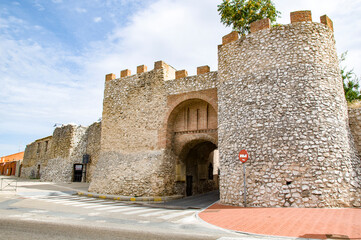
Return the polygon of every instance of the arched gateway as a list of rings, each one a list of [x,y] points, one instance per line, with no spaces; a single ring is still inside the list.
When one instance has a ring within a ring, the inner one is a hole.
[[[176,186],[177,192],[189,196],[203,193],[218,189],[218,161],[217,146],[218,142],[217,125],[217,112],[212,104],[200,98],[192,98],[179,103],[172,111],[168,120],[168,133],[169,139],[168,146],[176,157]]]

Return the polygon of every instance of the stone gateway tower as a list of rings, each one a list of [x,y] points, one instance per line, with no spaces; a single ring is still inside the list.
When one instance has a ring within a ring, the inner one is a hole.
[[[156,61],[152,70],[143,65],[137,67],[137,73],[132,75],[129,69],[121,71],[119,79],[113,74],[106,74],[102,121],[87,128],[78,126],[65,126],[55,129],[53,136],[38,140],[26,148],[21,176],[36,177],[50,181],[74,181],[77,167],[82,181],[90,181],[89,191],[105,194],[114,194],[135,197],[151,197],[179,195],[184,196],[199,194],[219,189],[221,203],[243,206],[243,169],[238,157],[239,150],[246,149],[250,156],[246,164],[247,174],[247,207],[361,207],[361,162],[359,157],[361,146],[361,108],[350,108],[348,117],[348,108],[345,100],[333,33],[332,21],[326,16],[321,16],[321,23],[313,23],[310,11],[291,12],[291,23],[271,28],[269,19],[264,19],[251,24],[251,33],[238,40],[238,33],[233,32],[223,38],[223,43],[218,48],[218,71],[211,71],[208,66],[197,67],[197,75],[189,77],[186,70],[177,70],[163,61]]]
[[[332,28],[332,23],[327,16],[321,17],[321,23],[313,23],[309,11],[291,13],[291,24],[270,28],[270,21],[266,19],[251,24],[251,34],[239,40],[235,40],[236,36],[229,35],[224,38],[225,42],[219,49],[218,95],[219,119],[219,142],[221,173],[221,202],[227,204],[242,205],[243,193],[242,188],[243,182],[241,166],[237,160],[237,151],[247,149],[251,159],[247,162],[248,206],[279,207],[341,207],[360,206],[360,163],[348,125],[348,116]]]

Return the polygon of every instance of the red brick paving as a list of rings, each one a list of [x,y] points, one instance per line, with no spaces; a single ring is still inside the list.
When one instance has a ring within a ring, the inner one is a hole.
[[[331,235],[334,237],[345,237],[341,239],[361,239],[361,209],[344,208],[340,209],[295,208],[245,208],[215,204],[200,213],[198,217],[209,223],[227,229],[250,233],[266,235],[294,237],[325,239]]]

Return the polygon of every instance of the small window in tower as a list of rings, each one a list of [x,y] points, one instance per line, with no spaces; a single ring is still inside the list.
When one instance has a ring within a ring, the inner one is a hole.
[[[45,141],[45,152],[47,152],[48,148],[48,141]]]

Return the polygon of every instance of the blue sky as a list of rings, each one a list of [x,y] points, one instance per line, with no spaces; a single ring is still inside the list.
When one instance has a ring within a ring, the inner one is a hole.
[[[196,66],[209,65],[212,70],[217,70],[217,45],[221,43],[222,36],[232,31],[220,24],[216,6],[222,1],[212,0],[51,0],[1,0],[0,6],[0,156],[8,155],[25,149],[26,145],[37,139],[51,135],[54,129],[54,124],[74,123],[84,125],[89,125],[101,117],[105,74],[112,72],[119,76],[119,71],[128,68],[134,73],[138,65],[146,64],[152,70],[154,61],[163,60],[177,69],[187,69],[190,75],[195,74]],[[359,15],[361,8],[361,0],[306,0],[302,1],[284,0],[274,0],[276,6],[282,13],[279,23],[289,23],[289,12],[299,10],[312,10],[313,20],[319,22],[319,16],[326,14],[334,21],[336,44],[339,53],[349,50],[346,64],[350,68],[354,68],[357,75],[361,77],[361,19]]]

